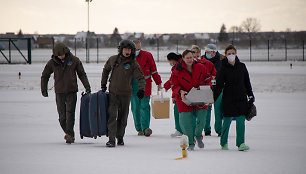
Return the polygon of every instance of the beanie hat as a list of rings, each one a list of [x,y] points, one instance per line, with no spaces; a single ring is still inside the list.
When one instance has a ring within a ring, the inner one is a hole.
[[[209,44],[205,47],[205,51],[213,51],[217,52],[218,50],[215,44]]]

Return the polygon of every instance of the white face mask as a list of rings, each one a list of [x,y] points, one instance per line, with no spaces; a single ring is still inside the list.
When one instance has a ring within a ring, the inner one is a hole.
[[[229,62],[234,62],[236,55],[230,54],[232,55],[228,55],[227,58]]]

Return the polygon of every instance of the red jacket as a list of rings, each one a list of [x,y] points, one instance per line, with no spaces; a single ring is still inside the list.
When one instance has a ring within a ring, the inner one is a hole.
[[[152,54],[146,51],[140,50],[140,52],[138,56],[137,57],[137,61],[141,68],[143,72],[144,76],[146,80],[145,95],[147,97],[151,95],[152,85],[152,81],[151,76],[152,76],[157,86],[158,85],[162,83],[161,78],[157,71],[156,65],[154,60]]]
[[[204,65],[208,72],[211,78],[209,82],[209,85],[212,86],[211,80],[215,79],[216,75],[216,70],[213,63],[204,58],[200,59],[198,59],[198,62]]]
[[[168,89],[172,88],[172,81],[171,83],[172,79],[172,76],[174,75],[172,75],[175,70],[177,65],[182,59],[183,58],[179,59],[175,65],[171,68],[171,75],[169,79],[164,85],[165,90],[170,90]]]
[[[173,66],[171,69],[171,75],[169,79],[165,84],[164,82],[164,86],[165,90],[169,90],[172,86],[171,80],[172,76],[172,74],[174,71],[176,67],[177,66]]]
[[[176,70],[173,72],[172,83],[173,84],[172,89],[173,93],[175,93],[176,101],[178,109],[178,112],[192,112],[194,107],[192,106],[187,106],[184,102],[183,104],[181,96],[179,93],[180,90],[184,90],[184,91],[188,92],[194,87],[196,88],[202,85],[209,85],[210,81],[210,76],[205,67],[201,64],[195,61],[194,62],[192,66],[192,76],[188,71],[186,65],[183,60],[177,64]],[[197,105],[196,108],[197,110],[209,108],[205,105]]]

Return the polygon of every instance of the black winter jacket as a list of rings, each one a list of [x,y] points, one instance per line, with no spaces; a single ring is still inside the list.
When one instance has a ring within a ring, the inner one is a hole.
[[[234,66],[230,65],[226,57],[222,62],[222,66],[219,75],[216,80],[217,82],[214,93],[214,99],[216,100],[218,96],[219,96],[223,88],[222,103],[223,117],[234,117],[248,114],[247,113],[248,107],[248,96],[252,96],[254,97],[249,77],[248,71],[244,63],[239,61],[238,57],[236,57]]]

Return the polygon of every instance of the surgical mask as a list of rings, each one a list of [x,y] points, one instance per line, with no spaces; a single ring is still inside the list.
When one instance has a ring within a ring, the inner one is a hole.
[[[170,62],[170,66],[174,67],[173,66],[175,65],[171,63]]]
[[[138,56],[140,52],[140,50],[139,50],[135,52],[136,56]]]
[[[230,54],[232,55],[228,55],[227,58],[229,62],[234,62],[236,55]]]
[[[209,53],[206,53],[206,57],[207,59],[211,59],[212,57],[213,56]]]

